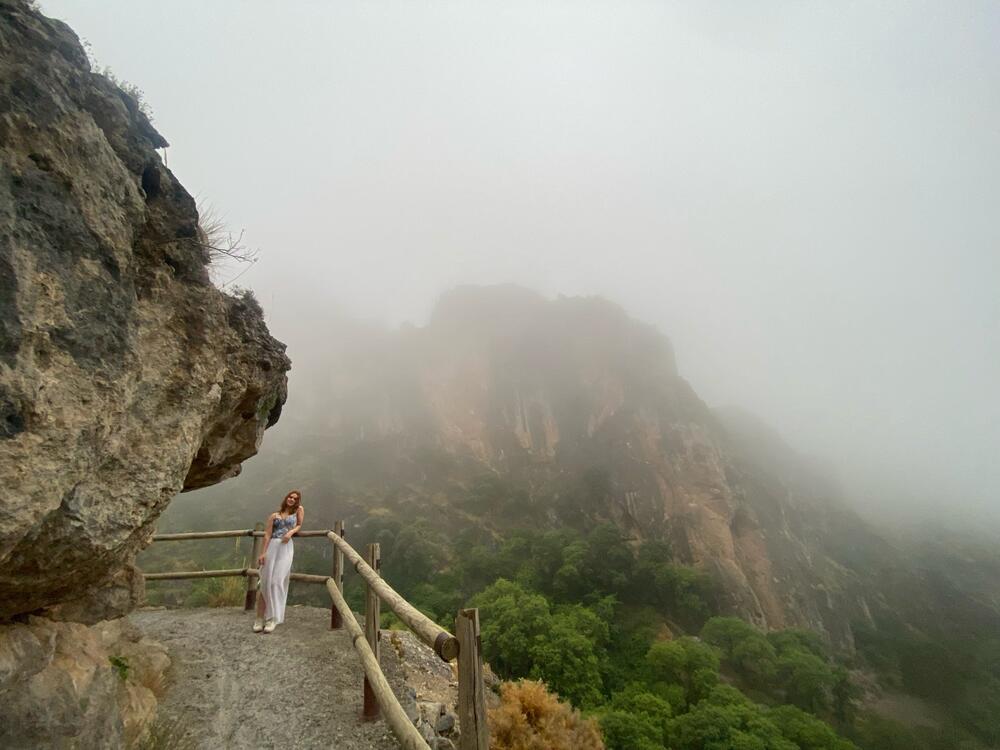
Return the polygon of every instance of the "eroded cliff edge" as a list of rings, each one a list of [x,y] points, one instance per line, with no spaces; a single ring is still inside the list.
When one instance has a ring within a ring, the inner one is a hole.
[[[209,485],[238,474],[241,462],[256,453],[265,429],[276,422],[286,397],[286,371],[291,367],[283,345],[268,334],[260,308],[250,296],[228,296],[210,284],[206,249],[199,243],[196,203],[164,165],[156,149],[167,145],[132,99],[92,70],[77,37],[66,25],[31,10],[26,3],[0,0],[0,549],[0,621],[32,611],[89,622],[120,614],[133,607],[142,583],[130,563],[148,541],[158,516],[177,492]]]

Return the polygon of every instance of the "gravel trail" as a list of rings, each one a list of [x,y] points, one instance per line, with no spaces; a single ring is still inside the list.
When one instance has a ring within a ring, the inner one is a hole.
[[[329,609],[295,606],[287,608],[285,623],[269,636],[251,632],[252,615],[237,608],[201,609],[150,609],[133,612],[129,618],[149,637],[165,644],[173,661],[166,693],[158,709],[168,722],[180,721],[199,749],[240,748],[336,748],[340,750],[389,750],[399,747],[383,721],[361,722],[363,672],[346,630],[329,630]],[[398,659],[383,637],[381,666],[398,696],[403,687]]]

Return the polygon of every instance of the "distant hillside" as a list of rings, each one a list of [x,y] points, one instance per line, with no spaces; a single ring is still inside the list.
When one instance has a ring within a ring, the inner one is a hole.
[[[813,462],[800,457],[758,419],[736,410],[710,411],[678,372],[670,341],[651,326],[632,320],[616,305],[598,298],[545,298],[519,287],[461,287],[442,297],[427,326],[391,332],[344,322],[315,343],[326,364],[312,367],[294,387],[281,429],[240,480],[172,504],[165,523],[216,525],[227,516],[236,524],[267,511],[289,486],[302,488],[315,525],[343,516],[358,524],[370,515],[427,520],[455,532],[471,527],[497,532],[516,526],[586,526],[610,519],[630,538],[668,541],[679,561],[708,570],[721,584],[720,610],[739,614],[766,628],[805,626],[826,632],[837,645],[853,647],[853,623],[874,626],[882,612],[894,614],[909,607],[930,612],[952,590],[930,587],[901,550],[845,507],[835,483]],[[974,618],[997,616],[994,607],[979,600],[966,602]]]

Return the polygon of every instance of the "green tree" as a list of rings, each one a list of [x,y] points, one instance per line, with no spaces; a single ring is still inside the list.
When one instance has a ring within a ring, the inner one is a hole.
[[[721,649],[724,663],[756,687],[766,688],[776,675],[776,651],[764,634],[748,623],[738,618],[726,617],[713,617],[702,627],[701,638],[706,642]]]
[[[608,658],[602,666],[602,673],[606,690],[612,693],[622,690],[630,683],[641,678],[646,664],[646,655],[660,626],[661,618],[652,607],[626,607],[618,606],[615,611],[615,618],[609,623],[610,637],[608,648]]]
[[[562,607],[549,617],[546,635],[529,647],[533,664],[530,674],[532,678],[541,679],[554,691],[577,707],[593,707],[600,704],[602,699],[602,684],[600,668],[603,644],[607,642],[608,627],[596,614],[578,604],[570,607]]]
[[[664,746],[662,741],[663,731],[646,717],[621,710],[611,710],[602,714],[599,721],[604,739],[605,747],[609,750],[663,750]]]
[[[741,619],[733,617],[714,617],[707,621],[701,631],[700,636],[704,641],[719,648],[724,659],[731,659],[734,650],[740,643],[751,638],[755,635],[763,635],[747,622]]]
[[[465,599],[454,585],[438,585],[444,583],[437,577],[433,583],[427,582],[421,583],[413,587],[409,594],[409,601],[421,611],[443,626],[450,630],[453,625],[455,614],[462,605]]]
[[[611,709],[624,713],[641,720],[645,723],[654,727],[657,731],[657,742],[662,743],[666,741],[666,733],[669,721],[673,712],[670,704],[661,697],[649,692],[644,686],[638,683],[633,683],[614,695],[609,705]]]
[[[693,638],[683,637],[675,640],[656,643],[648,650],[646,660],[648,682],[673,705],[678,702],[677,691],[669,691],[669,685],[680,686],[679,704],[691,705],[704,698],[719,681],[719,657],[713,648]]]
[[[541,647],[549,636],[551,616],[549,604],[543,596],[529,592],[516,583],[501,578],[473,598],[469,604],[480,609],[483,656],[500,676],[507,678],[526,677],[531,673],[534,662],[533,657],[536,648]]]
[[[620,530],[609,524],[601,524],[590,530],[586,537],[563,545],[560,565],[552,580],[552,591],[557,598],[564,601],[582,601],[591,596],[621,595],[628,589],[635,563],[635,558],[630,548],[623,541]]]
[[[383,574],[394,586],[402,591],[410,591],[418,584],[431,580],[446,560],[445,549],[431,541],[431,536],[426,524],[415,524],[411,526],[402,526],[382,549],[385,560]]]
[[[799,750],[795,744],[783,738],[779,729],[764,716],[760,708],[751,703],[736,690],[728,686],[719,686],[710,698],[699,703],[687,713],[671,720],[668,727],[669,747],[673,750]]]
[[[779,728],[783,737],[795,743],[800,750],[858,750],[853,743],[837,735],[831,727],[821,720],[793,706],[784,705],[770,710],[767,715],[771,722]]]
[[[832,704],[834,718],[842,725],[848,725],[853,723],[855,718],[857,701],[862,697],[863,692],[860,687],[853,682],[847,669],[839,665],[834,668],[834,683],[832,687]]]
[[[797,649],[784,651],[780,656],[777,663],[778,675],[787,701],[809,712],[818,713],[826,710],[830,703],[831,691],[837,680],[837,676],[829,663],[813,653]]]
[[[542,680],[554,691],[577,706],[593,707],[601,704],[603,687],[601,666],[609,636],[608,622],[595,611],[581,605],[562,605],[553,611],[545,597],[528,591],[516,583],[501,578],[472,599],[471,604],[481,609],[483,654],[500,676],[507,678],[530,677]]]
[[[767,638],[779,654],[793,650],[805,651],[825,660],[828,655],[826,646],[818,633],[809,630],[794,628],[790,628],[768,633]]]
[[[632,580],[629,600],[637,603],[652,604],[678,621],[685,627],[693,631],[699,630],[709,616],[714,595],[713,585],[710,577],[702,571],[674,563],[670,546],[664,542],[652,541],[643,544],[639,551]]]

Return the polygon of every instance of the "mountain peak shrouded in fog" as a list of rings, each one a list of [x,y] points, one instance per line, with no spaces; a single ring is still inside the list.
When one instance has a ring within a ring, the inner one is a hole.
[[[339,335],[337,358],[329,363],[321,401],[287,409],[292,431],[276,431],[270,454],[262,456],[230,490],[211,491],[227,498],[273,495],[285,484],[303,488],[320,519],[381,515],[418,518],[441,516],[441,528],[458,534],[472,519],[480,529],[614,524],[631,539],[669,542],[678,558],[711,572],[723,585],[720,606],[768,627],[808,626],[824,630],[836,642],[850,645],[850,620],[868,607],[870,572],[839,572],[837,542],[816,542],[821,530],[832,524],[877,539],[846,507],[833,482],[804,461],[756,418],[714,415],[678,373],[668,339],[656,329],[627,315],[619,306],[600,298],[547,297],[512,285],[460,287],[442,296],[425,327],[404,327],[380,337]],[[503,485],[493,508],[472,508],[467,497],[486,477]],[[841,592],[833,608],[814,588],[822,581],[836,581]],[[257,512],[256,501],[236,500],[236,508]]]
[[[673,351],[668,339],[653,327],[631,318],[620,306],[600,297],[575,297],[561,296],[551,301],[539,293],[511,284],[486,286],[468,285],[451,290],[440,297],[424,330],[429,337],[446,337],[463,332],[481,341],[495,351],[508,347],[538,357],[533,364],[542,372],[557,372],[564,361],[585,355],[588,350],[603,358],[608,365],[646,369],[649,377],[677,375]],[[511,362],[512,374],[519,372],[516,362]]]
[[[991,2],[843,4],[623,3],[508,3],[498,12],[476,4],[373,6],[357,2],[285,4],[225,1],[190,5],[184,14],[165,4],[44,0],[45,12],[66,19],[119,77],[141,84],[159,127],[170,136],[169,167],[261,251],[261,261],[235,281],[254,289],[274,329],[301,368],[334,306],[349,316],[395,325],[426,322],[437,294],[458,284],[512,282],[553,295],[603,296],[670,335],[683,374],[710,405],[734,403],[764,416],[798,451],[834,462],[854,497],[890,518],[905,514],[995,516],[1000,488],[1000,275],[995,197],[1000,191],[1000,7]]]
[[[0,746],[224,746],[393,745],[385,724],[357,720],[362,671],[374,683],[390,728],[404,745],[699,750],[709,746],[826,750],[987,750],[1000,744],[1000,223],[1000,4],[983,0],[852,3],[615,2],[611,0],[486,3],[0,0],[0,408],[0,736]],[[374,569],[348,565],[341,600],[336,549],[354,557],[329,530],[340,530]],[[289,733],[265,719],[291,699],[304,717]],[[377,599],[415,633],[382,638]],[[338,618],[355,634],[364,605],[366,641],[328,631]],[[441,655],[460,642],[458,681],[429,645]],[[499,678],[499,706],[483,707],[491,675]],[[255,636],[280,626],[281,649]],[[302,501],[294,515],[282,513],[294,487]]]

